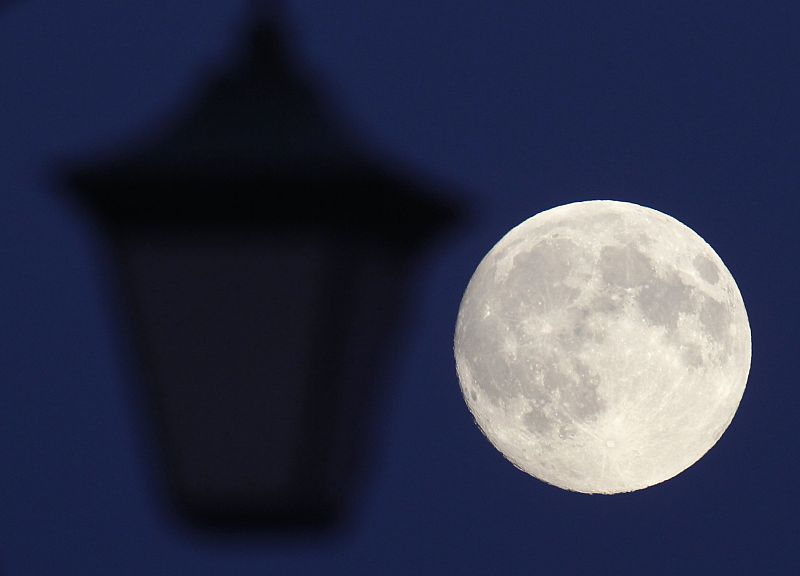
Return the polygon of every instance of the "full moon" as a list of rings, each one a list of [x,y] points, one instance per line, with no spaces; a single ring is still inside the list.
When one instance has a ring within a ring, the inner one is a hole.
[[[695,232],[667,214],[631,203],[612,201],[591,201],[568,204],[539,213],[511,230],[483,258],[468,284],[459,309],[455,335],[456,368],[464,398],[480,429],[497,449],[518,468],[547,483],[576,492],[612,494],[642,489],[672,478],[699,460],[719,439],[732,420],[744,392],[751,360],[751,334],[743,300],[733,277],[715,251]]]

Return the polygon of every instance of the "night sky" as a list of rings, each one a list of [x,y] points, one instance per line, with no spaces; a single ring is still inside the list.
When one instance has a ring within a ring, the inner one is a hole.
[[[64,199],[57,168],[150,134],[231,59],[244,23],[245,3],[202,0],[61,3],[21,0],[0,7],[0,500],[0,574],[12,576],[67,574],[387,574],[799,574],[800,452],[798,366],[800,291],[796,237],[800,215],[800,2],[560,2],[444,0],[292,1],[289,12],[298,54],[362,139],[403,165],[443,181],[471,216],[428,249],[417,265],[406,326],[390,359],[388,390],[377,409],[367,478],[348,523],[338,531],[309,538],[264,534],[218,537],[186,531],[169,520],[153,486],[146,436],[133,395],[124,338],[107,292],[101,238]],[[476,428],[460,395],[452,354],[453,329],[461,295],[478,261],[507,230],[537,212],[565,203],[598,198],[631,201],[668,213],[697,231],[721,256],[739,285],[749,315],[753,342],[752,368],[742,403],[728,431],[702,460],[672,480],[640,492],[609,497],[569,493],[530,478],[505,461]]]

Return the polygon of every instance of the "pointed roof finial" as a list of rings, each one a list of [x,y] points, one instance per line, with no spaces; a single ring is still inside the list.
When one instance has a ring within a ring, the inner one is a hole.
[[[273,24],[279,26],[283,23],[286,10],[285,3],[281,0],[248,0],[247,7],[248,5],[247,13],[248,17],[253,21],[263,24]]]

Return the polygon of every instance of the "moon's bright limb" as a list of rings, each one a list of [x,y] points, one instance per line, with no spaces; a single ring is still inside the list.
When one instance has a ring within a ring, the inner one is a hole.
[[[735,280],[714,250],[692,230],[664,213],[633,204],[613,201],[589,201],[560,206],[531,217],[504,236],[482,260],[469,283],[460,306],[455,336],[455,354],[458,375],[466,402],[485,436],[516,466],[539,479],[562,488],[587,493],[617,493],[641,489],[669,479],[692,465],[716,443],[731,421],[742,397],[750,367],[751,337],[746,311]]]

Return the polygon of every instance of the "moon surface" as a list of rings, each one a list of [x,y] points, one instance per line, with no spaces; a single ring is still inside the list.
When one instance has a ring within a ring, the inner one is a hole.
[[[700,459],[719,439],[732,420],[745,389],[751,358],[751,335],[743,299],[732,276],[716,252],[696,233],[669,215],[634,204],[614,201],[589,201],[564,205],[535,215],[507,233],[482,260],[471,279],[460,304],[455,335],[456,367],[463,395],[479,427],[498,450],[517,467],[543,481],[568,490],[589,493],[618,493],[642,489],[674,477]]]

